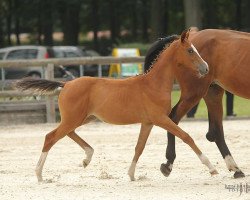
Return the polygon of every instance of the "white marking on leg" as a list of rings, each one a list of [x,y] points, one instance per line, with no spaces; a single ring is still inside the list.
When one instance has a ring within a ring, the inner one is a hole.
[[[239,167],[238,167],[233,158],[231,155],[226,155],[224,159],[227,166],[230,172],[231,171],[235,171],[233,172],[240,171]]]
[[[218,174],[218,173],[216,169],[214,167],[210,162],[208,158],[203,154],[199,155],[198,156],[202,163],[208,167],[209,169],[210,174],[215,175],[213,174]]]
[[[128,175],[129,175],[131,181],[135,181],[135,177],[134,176],[135,172],[136,162],[132,161],[132,162],[128,171]]]
[[[84,148],[86,156],[86,159],[83,160],[83,164],[84,168],[87,167],[91,160],[94,152],[94,149],[89,147],[85,147],[87,148]]]
[[[173,165],[174,164],[169,164],[169,166],[168,167],[170,171],[172,171]]]
[[[48,152],[42,152],[42,153],[36,167],[35,171],[37,176],[38,182],[39,182],[43,181],[42,176],[42,171],[46,158],[48,154]]]

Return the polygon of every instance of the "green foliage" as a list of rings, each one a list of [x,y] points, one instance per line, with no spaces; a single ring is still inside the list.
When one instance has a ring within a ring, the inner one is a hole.
[[[80,44],[86,43],[101,52],[106,52],[115,45],[124,45],[124,43],[149,43],[150,34],[161,31],[163,32],[155,34],[164,36],[175,33],[180,34],[185,27],[184,0],[157,0],[158,7],[160,11],[153,11],[152,6],[157,1],[149,0],[110,0],[106,1],[96,0],[55,0],[51,1],[47,0],[0,0],[0,46],[5,45],[10,34],[29,33],[32,39],[29,43],[44,44],[44,34],[49,38],[51,28],[53,32],[57,31],[64,32],[64,38],[61,44]],[[233,0],[202,0],[201,14],[202,12],[202,28],[241,28],[245,30],[250,30],[250,14],[249,10],[250,0],[243,0],[239,1]],[[87,41],[81,37],[77,37],[78,33],[85,34],[93,30],[102,31],[110,30],[111,34],[108,38],[99,38],[94,41]],[[237,5],[241,10],[241,19],[237,18]],[[156,14],[160,14],[158,26],[153,26],[158,18],[154,18]],[[143,53],[145,48],[141,48]],[[49,10],[48,5],[52,7]],[[5,38],[5,44],[2,42]],[[107,43],[106,49],[104,50]]]

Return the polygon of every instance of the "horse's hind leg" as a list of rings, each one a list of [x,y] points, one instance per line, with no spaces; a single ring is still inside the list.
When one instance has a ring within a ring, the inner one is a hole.
[[[46,135],[44,145],[42,151],[42,153],[36,167],[36,173],[38,181],[40,182],[43,180],[42,177],[42,170],[47,156],[49,151],[54,144],[60,139],[62,138],[70,132],[76,128],[74,126],[71,130],[69,127],[70,126],[65,126],[61,124],[60,123],[59,127],[52,131]]]
[[[87,167],[91,160],[92,156],[94,152],[94,149],[86,142],[79,136],[74,132],[76,131],[73,131],[69,133],[68,136],[73,140],[85,151],[86,157],[83,161],[83,164],[84,168]]]
[[[128,174],[132,182],[133,181],[135,180],[135,178],[134,176],[136,164],[139,158],[143,151],[147,140],[153,126],[152,124],[141,124],[141,128],[137,143],[137,144],[135,148],[135,153],[131,164],[129,169]]]
[[[206,103],[208,109],[209,123],[209,130],[206,136],[209,141],[211,142],[215,142],[219,149],[222,155],[229,170],[229,171],[233,171],[235,172],[234,177],[236,178],[245,177],[244,173],[240,170],[233,158],[225,141],[223,127],[222,122],[223,116],[223,112],[222,99],[224,91],[221,87],[217,85],[214,85],[210,87],[208,92],[204,99]]]

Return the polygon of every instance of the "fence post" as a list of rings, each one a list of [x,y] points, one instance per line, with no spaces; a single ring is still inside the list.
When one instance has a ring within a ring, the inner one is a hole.
[[[46,96],[46,117],[47,123],[55,123],[56,121],[55,105],[54,96],[52,95],[50,96]],[[53,80],[54,78],[54,64],[48,63],[48,64],[45,70],[45,79],[49,80]]]
[[[79,77],[85,76],[84,75],[84,66],[82,65],[79,66],[79,70],[80,74],[79,72]]]
[[[100,63],[98,66],[98,77],[102,77],[102,65]]]

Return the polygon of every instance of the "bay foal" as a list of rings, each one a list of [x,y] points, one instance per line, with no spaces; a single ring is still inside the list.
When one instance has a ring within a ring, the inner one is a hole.
[[[202,78],[208,71],[208,65],[199,55],[194,46],[188,41],[189,31],[182,32],[181,38],[172,42],[169,47],[165,48],[160,55],[150,71],[146,74],[121,80],[87,77],[82,77],[66,83],[44,80],[25,79],[16,83],[16,87],[22,90],[31,90],[43,93],[51,92],[60,87],[62,88],[59,96],[58,103],[61,116],[61,122],[57,128],[46,135],[42,153],[36,168],[36,173],[38,181],[42,181],[42,170],[49,151],[54,144],[60,139],[67,135],[82,147],[86,154],[86,159],[82,160],[85,168],[90,162],[94,151],[92,147],[75,133],[75,129],[83,124],[87,123],[96,117],[105,122],[119,125],[141,123],[141,128],[134,155],[128,174],[131,180],[135,180],[134,176],[136,164],[144,148],[153,125],[161,127],[169,131],[189,145],[203,163],[208,167],[211,174],[216,174],[217,172],[207,158],[196,145],[192,138],[172,121],[168,116],[171,111],[171,91],[176,73],[185,73],[188,71]]]

